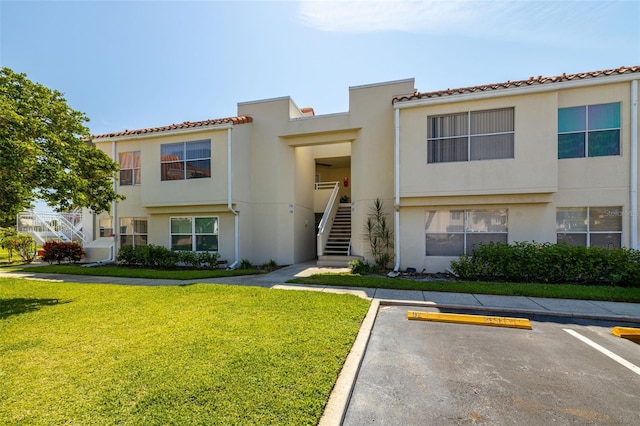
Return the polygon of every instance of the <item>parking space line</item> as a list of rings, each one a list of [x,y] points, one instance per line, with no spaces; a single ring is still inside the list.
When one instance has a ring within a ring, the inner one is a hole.
[[[566,332],[580,340],[595,349],[639,375],[640,375],[640,367],[637,366],[605,348],[594,342],[586,337],[571,329],[562,329]]]

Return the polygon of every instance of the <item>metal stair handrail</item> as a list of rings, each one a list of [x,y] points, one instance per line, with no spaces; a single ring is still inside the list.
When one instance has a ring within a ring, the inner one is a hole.
[[[319,257],[324,254],[324,247],[328,238],[335,214],[339,205],[336,201],[339,191],[339,182],[333,182],[333,189],[330,197],[318,227],[317,242],[317,253]]]
[[[84,234],[81,229],[74,224],[67,216],[71,215],[76,223],[82,223],[81,214],[77,213],[47,213],[32,211],[19,213],[17,220],[18,231],[29,233],[42,242],[45,242],[45,238],[40,234],[47,232],[53,235],[59,240],[66,241],[80,240],[82,244],[86,244],[86,240]],[[26,221],[31,221],[30,225],[25,224]]]

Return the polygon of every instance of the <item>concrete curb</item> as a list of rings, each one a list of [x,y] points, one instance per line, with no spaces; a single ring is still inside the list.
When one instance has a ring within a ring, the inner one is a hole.
[[[373,300],[366,316],[361,325],[360,330],[343,366],[339,374],[336,382],[318,424],[320,426],[328,426],[339,425],[343,422],[353,390],[358,373],[360,369],[377,315],[380,305],[379,301]]]
[[[627,322],[640,324],[640,318],[622,315],[603,315],[579,313],[573,313],[543,310],[521,309],[479,306],[459,305],[439,304],[432,302],[410,301],[387,300],[381,299],[379,304],[390,306],[414,306],[472,311],[499,312],[512,314],[533,315],[580,319]]]
[[[323,426],[341,425],[346,414],[358,374],[362,364],[379,309],[385,306],[398,306],[432,308],[485,312],[490,312],[526,315],[540,315],[563,318],[586,319],[627,322],[640,324],[640,318],[610,315],[595,315],[555,312],[539,310],[516,309],[461,305],[438,304],[433,302],[380,299],[371,299],[371,305],[354,343],[340,372],[318,425]],[[293,286],[290,290],[304,290],[303,286]],[[311,291],[323,291],[314,287]]]

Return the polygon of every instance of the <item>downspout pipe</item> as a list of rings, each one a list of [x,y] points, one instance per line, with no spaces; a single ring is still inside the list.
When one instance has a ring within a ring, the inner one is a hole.
[[[118,218],[117,215],[117,202],[114,200],[112,203],[112,225],[113,241],[109,248],[109,257],[105,259],[99,260],[90,264],[84,265],[88,267],[101,265],[105,264],[114,263],[116,258],[117,236],[117,231],[119,228],[117,225]],[[112,158],[115,163],[116,160],[116,141],[112,139]],[[117,182],[115,177],[113,180],[113,190],[117,195]],[[95,231],[95,212],[94,214],[94,221],[93,219],[94,233]],[[93,237],[95,241],[95,233]]]
[[[631,163],[630,192],[630,218],[631,248],[637,250],[638,248],[638,159],[638,80],[632,80],[631,85],[631,147],[630,151]]]
[[[118,221],[117,202],[115,199],[112,206],[113,214],[112,230],[113,236],[113,243],[112,248],[110,251],[110,260],[115,261],[116,252],[118,237],[118,229],[119,231]],[[116,142],[117,141],[113,140],[112,145],[112,157],[114,162],[117,162],[116,158],[117,153],[116,146]],[[117,194],[117,181],[114,177],[113,182],[113,189],[115,194]]]
[[[394,272],[398,272],[400,269],[400,196],[400,110],[396,106],[394,118],[395,130],[395,152],[394,156],[395,162],[395,173],[394,180],[395,184],[394,217],[394,224],[395,242],[394,247],[396,262],[394,268]]]
[[[227,161],[228,165],[228,209],[234,216],[234,262],[227,268],[231,269],[235,269],[239,262],[239,212],[233,208],[232,189],[233,191],[232,180],[232,131],[232,127],[229,127],[227,133],[228,153],[228,157]]]

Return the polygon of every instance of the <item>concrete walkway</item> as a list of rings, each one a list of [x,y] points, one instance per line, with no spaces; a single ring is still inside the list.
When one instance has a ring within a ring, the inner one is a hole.
[[[268,288],[315,291],[351,294],[386,304],[422,305],[443,308],[508,312],[526,314],[535,314],[633,322],[640,323],[640,303],[627,303],[600,301],[592,301],[514,296],[501,296],[409,290],[402,290],[287,284],[286,281],[295,277],[304,277],[319,273],[334,272],[332,273],[348,272],[349,268],[316,267],[315,262],[307,262],[282,268],[268,274],[234,277],[186,280],[148,279],[86,276],[74,275],[34,273],[27,272],[5,273],[0,271],[0,277],[19,277],[28,279],[49,280],[59,282],[103,283],[142,286],[161,286],[182,285],[198,283],[212,283],[263,287]]]

